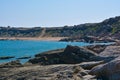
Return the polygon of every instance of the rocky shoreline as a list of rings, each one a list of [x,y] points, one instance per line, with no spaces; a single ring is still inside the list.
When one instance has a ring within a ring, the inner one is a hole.
[[[62,49],[53,50],[37,54],[36,54],[34,58],[30,59],[29,60],[29,61],[24,64],[22,64],[18,61],[20,60],[10,62],[8,63],[0,64],[0,80],[120,80],[120,48],[119,43],[115,43],[117,44],[107,45],[98,45],[82,47],[68,45],[66,48]]]
[[[81,42],[94,43],[102,43],[115,42],[119,41],[119,39],[115,39],[112,37],[107,37],[109,36],[104,37],[100,37],[99,35],[99,37],[93,36],[80,36],[82,37],[78,36],[76,37],[72,37],[64,38],[58,41],[74,42]]]

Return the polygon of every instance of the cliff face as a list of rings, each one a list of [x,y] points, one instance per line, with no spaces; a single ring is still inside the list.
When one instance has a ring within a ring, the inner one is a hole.
[[[83,35],[90,36],[101,36],[99,37],[112,36],[117,37],[120,33],[120,16],[116,17],[107,19],[102,22],[98,23],[89,23],[77,25],[71,26],[58,27],[46,28],[37,27],[31,28],[18,28],[4,27],[0,27],[0,37],[40,37],[38,36],[42,37],[46,36],[59,37],[66,37],[85,36]]]

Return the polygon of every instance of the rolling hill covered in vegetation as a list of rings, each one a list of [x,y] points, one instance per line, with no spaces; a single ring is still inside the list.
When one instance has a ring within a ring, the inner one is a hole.
[[[118,38],[118,35],[120,35],[120,16],[118,16],[116,17],[110,18],[103,21],[99,23],[88,23],[77,25],[71,26],[55,27],[44,27],[46,28],[40,27],[27,28],[21,27],[9,27],[11,26],[5,27],[0,27],[0,37],[77,37],[86,36],[105,37],[105,36],[114,37]]]

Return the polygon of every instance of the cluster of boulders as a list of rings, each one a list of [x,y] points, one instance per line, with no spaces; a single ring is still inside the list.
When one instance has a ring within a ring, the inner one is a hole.
[[[115,44],[116,45],[99,45],[83,47],[73,46],[69,45],[64,49],[59,49],[45,52],[38,54],[36,54],[34,58],[29,60],[28,62],[22,65],[17,60],[14,65],[13,62],[8,63],[0,65],[1,67],[0,73],[4,73],[5,74],[0,74],[1,80],[120,80],[120,46]],[[6,70],[5,68],[7,68],[7,72]],[[14,66],[16,67],[13,67]]]

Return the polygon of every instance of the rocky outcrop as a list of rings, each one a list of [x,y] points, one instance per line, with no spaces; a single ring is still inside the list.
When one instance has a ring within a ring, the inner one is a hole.
[[[120,57],[118,57],[118,58],[108,63],[94,67],[89,73],[92,75],[96,75],[99,79],[106,80],[120,80]]]
[[[99,54],[99,56],[106,57],[116,57],[120,56],[120,46],[108,46],[104,51]]]
[[[55,64],[62,64],[63,63],[61,59],[60,60],[61,56],[61,55],[64,51],[64,49],[56,49],[58,50],[53,50],[45,52],[35,55],[35,58],[29,60],[28,62],[34,64],[38,64],[38,63],[42,65]]]
[[[65,49],[63,54],[62,55],[62,59],[63,59],[65,63],[69,63],[69,64],[73,63],[73,64],[87,61],[90,61],[91,58],[97,55],[96,53],[83,47],[73,46],[68,45]]]
[[[42,53],[35,55],[35,58],[29,60],[30,63],[35,64],[37,63],[45,65],[50,64],[74,64],[78,63],[92,60],[92,57],[96,56],[97,54],[94,52],[83,47],[73,46],[68,45],[65,49],[54,50]]]
[[[91,36],[87,36],[83,35],[85,36],[75,36],[74,38],[74,36],[66,38],[64,38],[58,41],[65,41],[70,42],[68,41],[75,42],[82,42],[93,43],[97,42],[95,43],[104,43],[111,42],[115,42],[117,41],[111,38],[112,37],[107,37],[107,36],[100,38],[102,37]]]
[[[0,64],[0,68],[11,68],[18,67],[22,67],[22,65],[19,60],[15,60],[17,61],[13,61],[6,63]]]
[[[86,48],[95,52],[99,54],[100,52],[104,51],[104,49],[109,45],[89,45],[91,46],[86,46]]]

